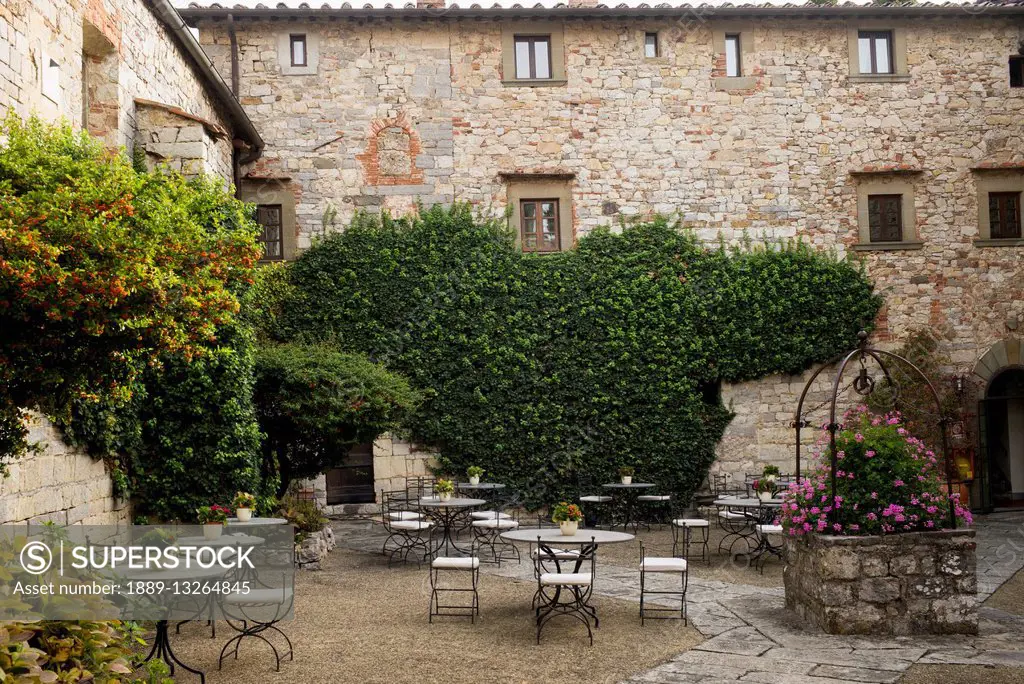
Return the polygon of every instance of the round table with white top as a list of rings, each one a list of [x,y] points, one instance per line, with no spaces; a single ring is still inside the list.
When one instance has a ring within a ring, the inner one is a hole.
[[[124,574],[125,579],[133,581],[175,583],[208,580],[225,577],[228,571],[217,564],[209,568],[197,567],[150,571],[129,571]],[[182,662],[172,650],[169,635],[169,619],[156,620],[156,632],[153,645],[144,662],[147,662],[155,657],[168,665],[171,675],[174,675],[176,665],[187,671],[199,676],[201,684],[205,684],[205,673]]]
[[[719,544],[719,552],[729,539],[731,539],[727,545],[731,556],[736,557],[750,554],[752,541],[753,547],[757,547],[756,525],[770,523],[776,516],[783,503],[783,498],[779,497],[763,500],[758,497],[736,496],[727,496],[716,499],[713,503],[720,511],[719,519],[720,525],[727,533]],[[729,527],[728,523],[723,524],[722,512],[732,513],[742,516],[734,519],[738,524]],[[733,553],[731,548],[740,540],[744,541],[747,547],[746,551],[738,553]]]
[[[458,546],[453,536],[453,532],[460,517],[465,515],[473,508],[486,504],[487,500],[474,498],[458,497],[453,497],[444,502],[435,497],[418,499],[417,506],[429,517],[435,521],[442,530],[442,538],[432,552],[437,553],[444,547],[445,555],[449,555],[452,549],[464,555],[469,555],[470,551]]]
[[[643,482],[627,483],[618,482],[616,483],[607,483],[601,486],[605,489],[620,491],[625,495],[625,517],[623,523],[623,529],[626,529],[632,522],[632,514],[637,498],[643,490],[656,487],[656,484]]]
[[[227,524],[229,527],[248,526],[271,526],[284,525],[288,524],[288,520],[284,518],[274,517],[253,517],[246,521],[241,521],[235,517],[227,518]]]

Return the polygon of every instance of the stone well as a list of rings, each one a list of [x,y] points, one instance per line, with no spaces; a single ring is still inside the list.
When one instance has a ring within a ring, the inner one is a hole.
[[[913,634],[978,634],[976,547],[973,529],[858,537],[814,535],[786,539],[787,564],[784,574],[786,606],[806,621],[832,634],[908,635]]]

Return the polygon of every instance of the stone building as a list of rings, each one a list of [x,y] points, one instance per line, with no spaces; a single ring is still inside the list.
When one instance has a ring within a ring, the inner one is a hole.
[[[959,445],[976,456],[977,493],[1024,497],[1024,413],[1020,337],[1024,306],[1020,205],[1024,182],[1024,7],[1012,4],[884,6],[605,6],[582,0],[547,7],[454,5],[422,0],[415,5],[359,7],[343,4],[228,7],[194,3],[179,9],[222,74],[231,74],[241,102],[268,142],[267,152],[243,178],[242,195],[266,206],[269,257],[290,259],[320,233],[340,229],[357,209],[411,211],[415,204],[467,200],[500,217],[507,207],[525,250],[565,250],[592,228],[658,212],[678,215],[703,239],[774,241],[792,238],[861,258],[886,300],[876,338],[891,345],[915,328],[926,328],[950,357],[948,381],[977,381],[987,409],[987,446],[965,436]],[[774,377],[722,389],[737,414],[723,443],[717,469],[738,475],[770,462],[793,469],[791,418],[804,377]],[[978,418],[973,400],[966,400],[960,435]]]
[[[165,163],[181,170],[219,175],[230,183],[239,164],[255,162],[264,145],[254,125],[168,2],[161,0],[4,0],[0,5],[0,113],[10,108],[23,117],[33,113],[47,119],[62,118],[102,139],[110,147],[142,148],[151,161]],[[131,518],[127,503],[113,497],[113,487],[103,462],[65,444],[47,419],[33,415],[30,440],[42,444],[42,452],[26,456],[10,466],[10,476],[0,482],[0,522],[53,520],[62,523],[125,523]]]

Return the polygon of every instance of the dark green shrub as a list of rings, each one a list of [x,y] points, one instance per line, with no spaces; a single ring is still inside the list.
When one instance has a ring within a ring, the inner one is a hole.
[[[343,233],[329,236],[304,253],[289,270],[293,290],[270,335],[283,339],[333,340],[342,348],[362,352],[404,374],[432,394],[409,423],[416,439],[442,447],[441,469],[461,473],[470,465],[483,466],[491,477],[523,491],[533,504],[551,503],[576,492],[578,485],[611,481],[620,465],[635,465],[639,479],[654,480],[685,499],[699,484],[714,458],[714,449],[731,417],[715,392],[718,383],[799,371],[852,345],[858,330],[870,326],[880,302],[857,267],[797,244],[768,251],[706,250],[677,225],[660,220],[627,228],[619,235],[602,229],[580,240],[574,251],[542,257],[520,253],[503,224],[476,220],[468,207],[434,208],[409,221],[361,216]]]
[[[312,477],[342,463],[349,449],[354,445],[374,440],[381,433],[398,427],[409,412],[415,408],[420,398],[405,379],[357,354],[341,352],[327,345],[283,344],[264,347],[257,352],[255,393],[254,398],[260,426],[266,435],[264,442],[265,468],[273,473],[275,463],[283,489],[295,478]]]
[[[295,527],[296,541],[300,542],[311,534],[321,531],[327,524],[327,519],[314,501],[285,496],[281,503],[279,514]]]

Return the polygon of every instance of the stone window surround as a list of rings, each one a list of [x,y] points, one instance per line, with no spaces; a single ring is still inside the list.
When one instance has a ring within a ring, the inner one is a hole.
[[[293,192],[282,181],[269,179],[256,181],[250,179],[243,182],[239,198],[248,203],[270,205],[277,204],[281,205],[282,259],[262,261],[260,263],[273,263],[279,261],[292,261],[297,255],[297,242],[295,197]]]
[[[1024,239],[994,239],[990,238],[989,204],[988,195],[992,192],[1024,192],[1024,169],[1015,170],[1005,169],[974,169],[975,181],[977,193],[979,238],[974,241],[974,247],[991,247],[1024,246]]]
[[[502,56],[502,86],[523,87],[538,87],[563,86],[567,84],[564,42],[564,24],[560,21],[532,21],[503,23],[501,36]],[[515,77],[515,47],[514,40],[516,35],[550,35],[551,79],[519,79]]]
[[[725,56],[725,41],[726,35],[740,35],[740,77],[716,76],[714,79],[714,87],[718,90],[752,90],[757,87],[758,76],[752,74],[755,59],[754,54],[754,42],[753,38],[754,28],[752,24],[725,23],[712,25],[712,43],[713,57],[716,61],[720,56]]]
[[[520,208],[520,201],[532,199],[557,199],[559,203],[559,219],[558,226],[560,251],[566,251],[574,245],[575,232],[573,225],[572,187],[574,174],[498,174],[507,185],[507,200],[510,211],[509,218],[509,226],[514,229],[517,246],[521,241],[520,228],[521,223]],[[554,252],[537,252],[541,254]]]
[[[914,175],[921,173],[916,171],[898,173],[885,171],[874,173],[861,173],[855,174],[857,198],[857,218],[859,242],[852,247],[856,251],[887,251],[921,249],[924,243],[917,236]],[[883,194],[898,194],[902,196],[902,217],[903,239],[898,242],[871,242],[868,212],[868,196]]]
[[[849,22],[847,27],[849,62],[849,75],[848,80],[853,83],[888,82],[906,82],[910,80],[907,55],[907,32],[905,27],[895,25],[891,22],[875,20]],[[892,31],[892,49],[893,73],[887,74],[861,74],[859,68],[859,34],[861,30],[868,31]]]
[[[316,75],[319,61],[319,35],[310,31],[305,27],[294,28],[282,27],[278,36],[278,62],[282,75],[286,76],[297,75]],[[291,66],[291,38],[295,35],[304,35],[306,46],[306,66]]]

